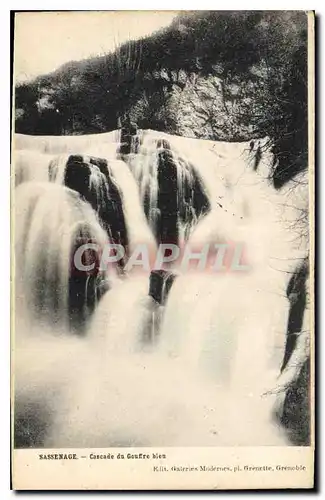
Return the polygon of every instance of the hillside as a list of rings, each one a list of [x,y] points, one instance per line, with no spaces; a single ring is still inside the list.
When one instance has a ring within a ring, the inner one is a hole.
[[[183,136],[220,141],[243,141],[268,136],[276,157],[273,176],[275,186],[279,187],[307,166],[307,15],[303,12],[242,11],[230,12],[187,12],[177,17],[169,27],[143,39],[128,42],[117,48],[115,52],[103,56],[66,64],[53,73],[39,77],[34,81],[16,86],[16,132],[37,135],[76,135],[111,131],[131,121],[142,129],[153,129]]]

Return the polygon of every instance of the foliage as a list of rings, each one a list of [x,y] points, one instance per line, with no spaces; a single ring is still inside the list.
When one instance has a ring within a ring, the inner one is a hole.
[[[205,126],[193,131],[194,136],[227,140],[247,140],[254,137],[269,136],[276,156],[274,168],[274,181],[277,188],[307,166],[307,19],[305,12],[241,11],[237,12],[198,11],[180,14],[168,28],[155,33],[149,37],[125,43],[112,53],[78,62],[67,63],[53,73],[16,87],[16,132],[35,134],[78,134],[114,130],[122,120],[131,118],[142,128],[155,128],[178,134],[182,134],[184,117],[189,112],[184,103],[186,96],[194,117],[204,116]],[[211,85],[215,87],[215,97],[211,91]]]

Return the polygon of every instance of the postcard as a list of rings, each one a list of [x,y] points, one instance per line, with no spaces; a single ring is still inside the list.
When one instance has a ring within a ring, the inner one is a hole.
[[[14,56],[11,187],[12,265],[11,401],[12,429],[12,488],[16,490],[182,490],[312,489],[314,485],[314,381],[314,170],[314,12],[301,11],[39,11],[14,13]]]

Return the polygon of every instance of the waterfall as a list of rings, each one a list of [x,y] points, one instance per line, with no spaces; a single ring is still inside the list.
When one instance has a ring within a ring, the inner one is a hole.
[[[106,176],[109,180],[110,184],[110,192],[113,188],[119,193],[114,196],[118,200],[114,214],[109,219],[110,224],[113,226],[120,222],[119,233],[127,235],[119,240],[126,248],[127,255],[130,255],[139,244],[144,244],[150,251],[154,255],[156,251],[156,242],[145,216],[142,206],[138,187],[128,165],[123,161],[110,154],[110,150],[105,143],[98,146],[95,144],[84,149],[82,157],[84,162],[99,162],[106,165]],[[113,236],[110,237],[113,241],[118,242]],[[123,225],[123,230],[120,226]]]
[[[308,358],[308,298],[304,295],[308,249],[308,182],[303,174],[276,192],[269,180],[272,162],[263,141],[258,142],[262,152],[257,166],[254,157],[258,143],[229,144],[195,140],[152,131],[130,130],[82,137],[39,137],[15,136],[15,241],[16,403],[17,413],[15,437],[18,446],[79,447],[132,446],[224,446],[285,445],[290,444],[274,413],[287,414],[283,407],[288,385],[299,376],[296,368]],[[109,242],[122,244],[126,251],[124,264],[139,244],[148,247],[151,265],[159,243],[186,244],[193,251],[200,252],[205,245],[230,244],[232,250],[225,270],[182,268],[178,262],[169,264],[167,270],[155,269],[123,272],[112,264],[107,270],[98,270],[98,258]],[[78,273],[72,263],[75,252],[83,242],[97,243],[99,254],[86,250],[82,261],[84,265],[95,263],[95,270]],[[244,273],[229,268],[236,244],[243,245],[245,263],[250,267]],[[34,421],[33,434],[26,436],[27,420]],[[293,340],[297,340],[294,352],[290,352]]]
[[[150,281],[149,294],[158,304],[165,305],[167,298],[174,281],[178,276],[166,270],[153,270],[150,275]]]
[[[111,147],[111,150],[116,152],[120,139],[120,132],[117,130],[112,132],[88,135],[62,136],[32,136],[20,134],[15,134],[14,139],[14,146],[15,150],[36,150],[42,153],[53,154],[53,155],[74,153],[76,151],[82,151],[92,145],[102,144],[103,142]]]
[[[214,396],[209,405],[215,409],[215,428],[219,437],[214,437],[218,445],[255,442],[258,434],[264,444],[284,444],[279,437],[279,424],[272,420],[272,413],[277,401],[276,395],[263,395],[277,387],[278,368],[284,355],[282,347],[285,340],[286,316],[286,299],[277,295],[270,295],[261,282],[257,285],[255,278],[249,277],[188,275],[177,277],[168,297],[159,337],[159,350],[176,363],[181,363],[187,373],[191,373],[202,386],[214,388]],[[235,424],[233,414],[246,412],[245,418],[240,418],[241,436],[236,432],[232,435],[230,430]],[[255,426],[256,438],[252,437]],[[250,422],[255,422],[251,429]],[[228,433],[223,427],[227,428],[228,421]],[[256,420],[254,414],[259,414]],[[223,417],[220,416],[219,407]]]
[[[46,182],[48,179],[48,166],[52,160],[53,156],[35,151],[30,151],[28,150],[20,151],[19,150],[14,153],[13,158],[13,171],[15,175],[15,187],[24,182],[33,181]]]
[[[100,288],[106,280],[106,272],[78,272],[73,263],[74,252],[80,243],[95,242],[102,248],[109,241],[90,206],[82,201],[75,192],[67,188],[47,183],[25,183],[16,188],[15,199],[15,265],[16,287],[16,321],[34,321],[60,329],[71,327],[82,330],[85,322],[95,306]],[[94,255],[85,252],[85,258],[92,263]],[[23,330],[28,333],[28,328],[23,324]],[[111,268],[112,278],[115,271]]]
[[[136,246],[140,244],[145,244],[151,251],[154,255],[156,250],[156,243],[146,219],[141,204],[138,188],[127,164],[120,160],[112,159],[108,161],[109,167],[122,193],[122,201],[123,211],[125,218],[128,236],[129,249],[129,253],[132,253]]]
[[[158,212],[158,204],[157,204],[159,188],[158,181],[158,160],[156,148],[150,150],[141,146],[138,154],[130,156],[128,159],[132,172],[139,186],[141,201],[151,229],[155,232],[159,215]]]
[[[102,350],[104,358],[111,355],[127,355],[131,353],[140,351],[151,343],[146,341],[151,335],[151,326],[152,314],[155,308],[154,302],[148,293],[148,288],[149,276],[132,276],[128,279],[114,286],[112,290],[107,292],[102,299],[93,318],[89,334],[92,337],[95,344],[98,342],[105,346]],[[121,315],[121,307],[123,303],[128,314]]]
[[[119,156],[123,159],[125,155],[132,154],[136,154],[138,151],[139,142],[139,138],[137,134],[137,125],[133,123],[125,123],[121,129],[120,139]]]

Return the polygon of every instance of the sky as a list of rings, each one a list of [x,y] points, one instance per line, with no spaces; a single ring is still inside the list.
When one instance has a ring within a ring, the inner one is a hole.
[[[66,62],[73,60],[79,60],[96,55],[101,55],[114,50],[116,46],[131,38],[134,39],[148,35],[170,24],[178,11],[120,11],[88,12],[24,12],[16,14],[15,25],[15,48],[14,57],[15,79],[19,82],[30,80],[39,75],[53,71]]]

